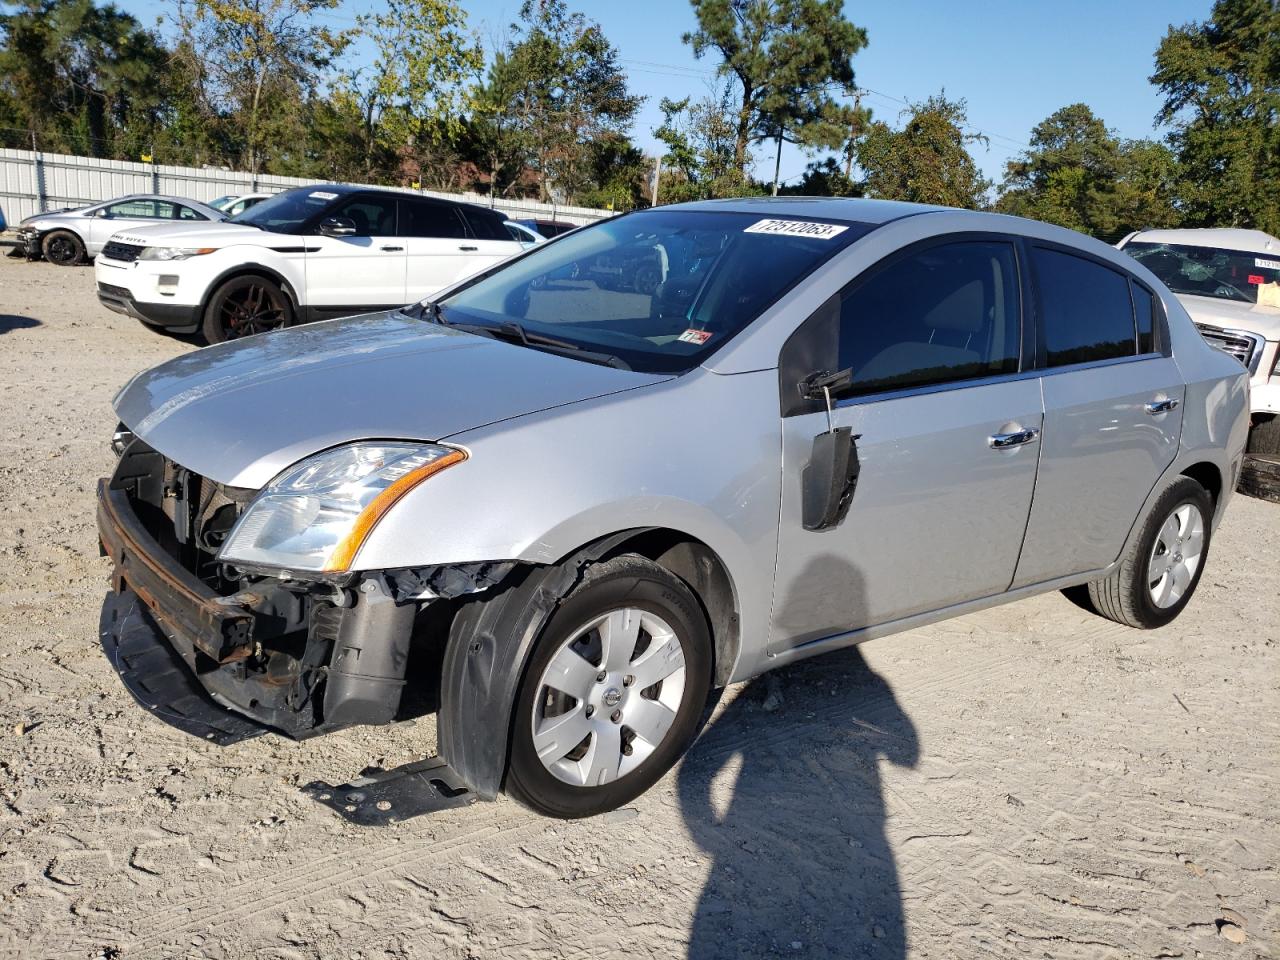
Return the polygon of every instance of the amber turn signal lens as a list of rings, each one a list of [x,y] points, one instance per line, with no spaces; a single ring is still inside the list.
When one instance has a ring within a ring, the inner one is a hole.
[[[401,477],[376,496],[360,513],[348,534],[337,544],[324,567],[325,572],[342,572],[348,570],[358,551],[381,518],[400,499],[419,484],[448,467],[467,459],[467,454],[459,449],[454,451]]]

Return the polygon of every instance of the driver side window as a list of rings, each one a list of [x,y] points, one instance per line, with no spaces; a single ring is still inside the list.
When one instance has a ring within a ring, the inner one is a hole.
[[[840,307],[837,369],[851,369],[853,383],[842,393],[843,397],[926,386],[1018,372],[1021,329],[1020,291],[1014,246],[1004,241],[959,241],[921,249],[873,271],[844,294]]]

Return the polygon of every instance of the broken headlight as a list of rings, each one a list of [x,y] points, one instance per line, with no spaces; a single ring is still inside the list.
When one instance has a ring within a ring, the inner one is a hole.
[[[218,556],[226,563],[265,566],[291,571],[336,572],[348,570],[357,551],[380,518],[401,497],[426,478],[466,458],[464,451],[435,444],[385,443],[357,443],[326,451],[300,462],[279,475],[253,501],[236,522]]]

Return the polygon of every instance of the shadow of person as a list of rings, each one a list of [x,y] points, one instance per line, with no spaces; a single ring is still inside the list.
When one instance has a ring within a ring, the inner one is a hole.
[[[904,917],[895,861],[887,841],[879,760],[912,767],[918,760],[917,732],[887,683],[869,667],[857,648],[849,648],[754,679],[706,730],[677,775],[682,814],[694,838],[713,862],[693,923],[688,954],[691,960],[776,956],[904,958],[906,954]],[[781,683],[783,706],[767,713],[763,702]]]
[[[41,325],[40,321],[34,318],[18,315],[0,314],[0,334],[7,333],[15,330],[32,328]]]

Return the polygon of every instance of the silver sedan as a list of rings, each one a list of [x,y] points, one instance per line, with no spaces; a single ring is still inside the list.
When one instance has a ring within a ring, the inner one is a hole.
[[[1206,344],[1167,287],[1132,258],[1072,231],[999,215],[864,200],[754,199],[664,207],[607,220],[544,244],[435,298],[399,311],[284,330],[191,353],[138,376],[116,397],[118,469],[99,491],[100,536],[118,571],[104,614],[104,646],[146,706],[176,723],[132,650],[178,659],[194,693],[183,702],[185,728],[219,742],[267,729],[299,737],[402,717],[405,683],[428,684],[439,696],[439,752],[459,784],[488,799],[503,789],[535,809],[560,818],[591,815],[629,801],[661,777],[693,741],[712,690],[800,659],[1034,594],[1062,589],[1103,616],[1139,629],[1164,626],[1191,601],[1237,477],[1248,426],[1248,371]]]

